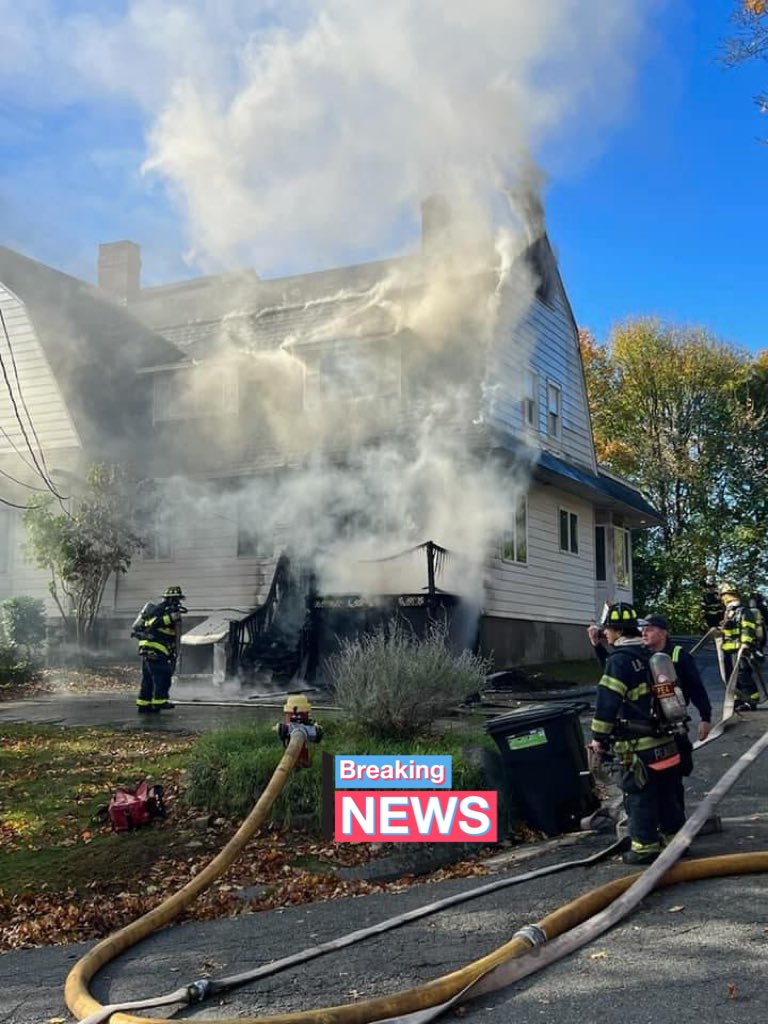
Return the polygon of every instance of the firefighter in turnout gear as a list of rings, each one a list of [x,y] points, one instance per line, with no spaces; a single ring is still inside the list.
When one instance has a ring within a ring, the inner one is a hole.
[[[661,851],[662,843],[678,832],[684,821],[684,809],[681,799],[681,759],[673,733],[660,720],[654,702],[649,664],[650,655],[639,633],[637,616],[632,606],[623,602],[608,606],[602,626],[612,650],[606,661],[597,689],[595,714],[591,727],[591,749],[600,756],[612,751],[619,757],[622,769],[622,785],[632,847],[622,857],[626,864],[650,864]]]
[[[720,626],[722,637],[722,649],[724,658],[725,682],[729,680],[738,658],[738,676],[736,686],[735,710],[752,710],[756,708],[761,696],[752,666],[752,659],[756,657],[759,650],[758,643],[757,625],[752,610],[742,604],[737,588],[732,583],[723,583],[720,588],[720,595],[725,607],[725,613]]]
[[[188,610],[180,603],[185,599],[180,586],[168,586],[159,603],[147,602],[132,625],[132,636],[138,640],[138,651],[142,661],[142,677],[140,689],[136,702],[138,713],[153,713],[174,708],[173,704],[168,698],[177,659],[180,639],[182,614]]]

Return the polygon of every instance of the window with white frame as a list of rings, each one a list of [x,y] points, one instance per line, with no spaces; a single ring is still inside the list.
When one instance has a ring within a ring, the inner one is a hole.
[[[553,438],[558,438],[561,436],[562,424],[562,389],[559,385],[550,381],[547,384],[547,434]]]
[[[524,377],[524,389],[522,401],[522,414],[524,426],[531,429],[538,429],[538,383],[539,379],[537,374],[531,370],[526,370]]]
[[[614,527],[614,569],[615,581],[618,586],[631,587],[631,534],[629,530],[619,527]]]
[[[561,551],[578,554],[579,550],[579,518],[577,513],[561,508],[559,511],[559,546]]]
[[[524,497],[517,503],[512,529],[504,532],[501,543],[501,560],[523,564],[527,564],[527,499]]]
[[[0,573],[5,573],[9,572],[11,565],[11,539],[12,535],[11,524],[11,513],[10,509],[0,509]]]
[[[248,557],[262,559],[272,558],[274,554],[274,541],[271,529],[266,529],[259,521],[259,511],[257,503],[252,499],[241,497],[237,504],[237,557]]]
[[[171,513],[166,509],[161,507],[155,510],[150,516],[143,532],[144,546],[142,554],[144,560],[153,561],[169,560],[173,558],[173,524]]]

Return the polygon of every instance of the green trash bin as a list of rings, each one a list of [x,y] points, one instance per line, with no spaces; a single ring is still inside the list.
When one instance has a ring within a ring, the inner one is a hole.
[[[485,728],[499,748],[506,773],[510,802],[522,820],[532,827],[549,835],[555,835],[579,829],[581,819],[596,810],[600,804],[588,766],[584,737],[579,716],[586,708],[585,704],[558,702],[517,710],[486,722]]]

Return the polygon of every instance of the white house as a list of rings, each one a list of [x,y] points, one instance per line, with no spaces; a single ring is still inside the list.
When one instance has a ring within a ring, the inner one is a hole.
[[[575,322],[546,236],[526,247],[504,271],[488,248],[435,263],[428,231],[419,255],[275,280],[262,280],[252,271],[141,289],[139,247],[128,241],[101,246],[98,290],[6,250],[0,250],[0,304],[7,330],[0,343],[9,379],[0,388],[0,496],[21,505],[31,493],[9,477],[43,486],[29,451],[43,452],[48,476],[61,489],[91,461],[126,458],[142,472],[170,483],[146,549],[105,598],[103,613],[120,633],[142,603],[173,582],[183,586],[194,625],[218,615],[218,626],[255,612],[275,587],[275,568],[282,550],[299,550],[302,566],[325,559],[320,589],[349,592],[356,578],[329,566],[328,550],[356,551],[359,530],[386,538],[372,547],[384,560],[399,550],[394,538],[437,542],[456,554],[445,588],[461,592],[462,559],[476,537],[485,537],[473,607],[480,619],[476,640],[499,666],[585,656],[584,628],[606,600],[632,600],[632,530],[656,524],[658,516],[638,490],[597,466]],[[0,507],[0,596],[46,593],[46,579],[25,558],[19,510]],[[405,558],[375,577],[380,592],[419,591],[425,568]],[[419,487],[431,514],[419,522]],[[27,446],[19,418],[38,435]],[[497,503],[494,481],[514,496]],[[409,489],[392,502],[392,492],[407,478]],[[431,475],[437,459],[445,459],[444,475]],[[316,506],[306,497],[316,487]]]

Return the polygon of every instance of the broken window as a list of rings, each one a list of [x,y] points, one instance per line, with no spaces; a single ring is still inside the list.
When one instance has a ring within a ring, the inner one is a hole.
[[[202,364],[192,367],[159,373],[155,376],[154,391],[154,418],[155,422],[220,415],[233,411],[235,407],[231,371],[229,366]]]

